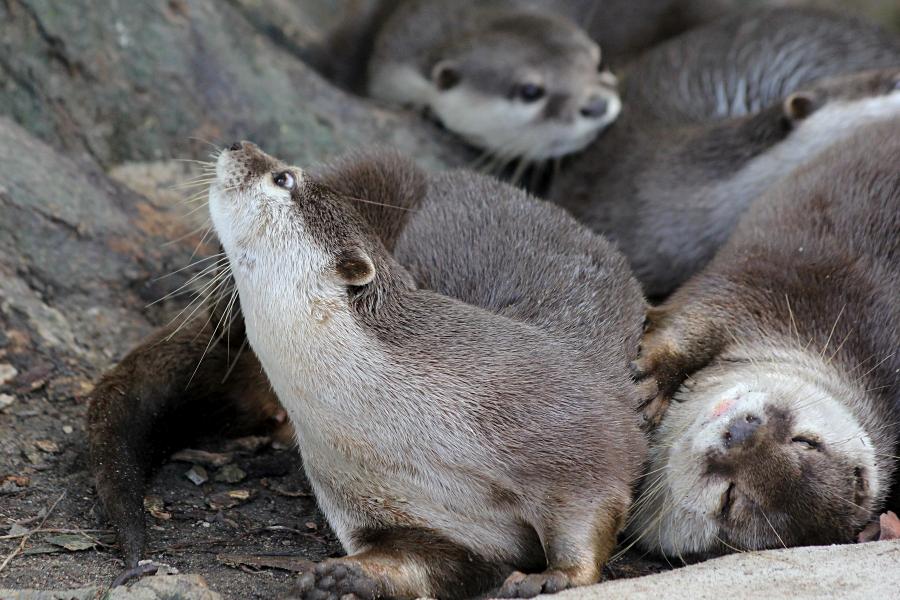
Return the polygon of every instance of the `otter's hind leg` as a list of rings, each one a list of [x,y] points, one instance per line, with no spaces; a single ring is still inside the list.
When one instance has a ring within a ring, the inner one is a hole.
[[[547,569],[541,572],[528,574],[517,571],[508,577],[501,588],[498,596],[506,598],[530,598],[543,593],[555,593],[565,589],[595,583],[600,580],[602,569],[616,547],[618,535],[624,526],[630,501],[630,492],[616,495],[606,491],[606,498],[598,505],[588,497],[567,506],[555,507],[548,517],[541,536],[547,559]]]
[[[368,549],[352,555],[310,564],[307,572],[301,574],[284,600],[318,600],[337,599],[348,596],[363,600],[379,598],[469,598],[497,588],[511,567],[492,563],[433,531],[416,528],[396,528],[391,530],[382,530],[360,535]]]

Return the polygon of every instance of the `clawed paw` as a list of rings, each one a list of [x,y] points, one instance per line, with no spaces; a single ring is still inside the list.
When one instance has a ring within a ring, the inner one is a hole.
[[[364,571],[358,563],[348,559],[331,559],[318,563],[310,563],[310,569],[300,575],[290,591],[283,600],[373,600],[383,595],[380,591],[378,582]]]
[[[528,574],[516,571],[508,577],[498,593],[500,598],[531,598],[543,593],[556,593],[569,587],[570,581],[567,574],[558,570],[549,570],[540,573]]]
[[[638,385],[641,401],[639,408],[643,418],[643,426],[645,430],[652,430],[658,426],[670,404],[670,399],[683,380],[678,378],[671,368],[677,361],[673,360],[677,355],[674,345],[655,332],[649,332],[644,337],[638,358],[630,364],[632,376]]]

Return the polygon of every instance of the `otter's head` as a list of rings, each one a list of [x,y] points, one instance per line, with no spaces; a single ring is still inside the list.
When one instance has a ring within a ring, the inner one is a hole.
[[[582,149],[618,117],[621,107],[614,76],[602,68],[600,47],[572,22],[543,15],[518,13],[492,18],[481,28],[447,46],[439,48],[429,62],[429,76],[432,89],[430,108],[445,126],[474,145],[483,148],[504,159],[522,158],[535,161],[559,157]]]
[[[311,304],[326,302],[335,306],[346,305],[348,298],[348,289],[361,290],[374,281],[379,269],[387,269],[387,254],[368,230],[349,199],[321,184],[300,168],[288,165],[268,155],[250,142],[240,142],[222,151],[216,163],[216,179],[210,189],[209,207],[214,227],[225,250],[240,293],[241,305],[248,322],[270,313],[279,313],[285,307],[308,313]]]
[[[875,446],[857,416],[848,408],[854,401],[834,394],[851,394],[847,386],[833,386],[827,381],[828,365],[793,370],[777,363],[729,362],[700,371],[693,383],[682,388],[655,434],[648,476],[634,514],[631,528],[641,545],[669,557],[716,554],[732,551],[851,541],[878,507],[883,490]]]
[[[900,117],[900,69],[883,69],[824,79],[805,89],[792,93],[783,100],[782,109],[784,121],[790,132],[787,145],[796,149],[797,155],[808,158],[843,138],[848,137],[862,127],[870,124]]]

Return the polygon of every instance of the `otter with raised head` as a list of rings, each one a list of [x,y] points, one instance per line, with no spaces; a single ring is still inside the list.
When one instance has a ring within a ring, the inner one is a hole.
[[[393,103],[427,110],[447,128],[479,148],[485,149],[502,159],[536,161],[559,157],[582,149],[616,118],[621,107],[613,75],[601,67],[601,49],[578,25],[549,6],[524,0],[460,0],[449,3],[438,0],[406,0],[392,13],[377,36],[369,66],[368,95]]]
[[[829,146],[837,144],[868,123],[900,116],[900,69],[863,72],[824,80],[800,89],[756,113],[703,123],[646,130],[625,126],[587,151],[551,189],[551,197],[585,224],[615,241],[628,258],[649,297],[664,297],[708,262],[728,237],[746,207],[771,186]]]
[[[353,159],[315,174],[284,166],[247,143],[224,153],[219,168],[235,191],[212,190],[212,206],[241,286],[265,279],[257,297],[240,298],[251,340],[297,428],[306,468],[321,505],[352,557],[320,567],[322,571],[353,574],[336,591],[399,596],[471,594],[497,585],[516,568],[532,574],[511,577],[502,592],[524,596],[596,580],[628,508],[631,485],[639,476],[645,450],[636,415],[639,399],[626,367],[635,354],[646,304],[621,255],[562,212],[497,181],[464,172],[429,175],[389,154]],[[112,412],[118,423],[139,433],[163,422],[128,422],[126,410],[111,410],[112,403],[129,404],[137,392],[147,404],[179,405],[183,389],[133,381],[128,387],[119,366],[98,385],[90,406],[96,422]],[[105,463],[95,465],[98,481],[114,481],[118,465],[109,451]],[[226,388],[215,362],[199,370],[214,392]],[[160,350],[145,346],[122,364],[157,363]],[[256,394],[268,393],[267,379],[254,370],[255,357],[236,375],[257,377]],[[193,371],[202,350],[169,342]],[[275,349],[265,333],[280,318],[285,348]],[[92,447],[109,447],[110,426],[91,430]],[[328,587],[325,574],[310,573],[300,586]],[[132,449],[118,458],[137,467],[147,462]],[[136,527],[120,520],[118,524],[125,548]],[[289,349],[290,370],[274,356]],[[284,283],[284,305],[272,282]],[[122,499],[100,492],[107,506]],[[306,335],[286,334],[303,327]],[[266,230],[254,229],[262,218]]]
[[[501,201],[468,174],[437,176],[429,190],[454,202],[423,202],[417,213],[432,225],[435,238],[419,264],[427,265],[443,251],[448,229],[470,264],[456,264],[460,300],[416,285],[413,267],[402,267],[344,196],[297,167],[287,166],[245,141],[220,154],[210,195],[210,214],[233,271],[249,341],[296,429],[305,470],[319,504],[350,556],[326,561],[299,578],[296,594],[305,597],[374,597],[469,596],[503,583],[501,595],[531,596],[597,581],[627,514],[633,484],[642,466],[643,442],[634,412],[636,394],[622,367],[641,302],[620,255],[552,207],[532,205],[534,227],[506,229],[502,222],[531,204],[524,196]],[[622,291],[630,290],[631,320],[609,319],[611,303],[622,301]],[[498,221],[485,223],[478,210],[495,203]]]
[[[900,120],[863,128],[851,139],[825,152],[754,203],[714,260],[651,313],[636,371],[659,392],[654,406],[661,410],[674,398],[652,440],[650,468],[630,529],[643,546],[671,557],[808,544],[848,543],[884,505],[891,492],[900,439],[900,168]]]

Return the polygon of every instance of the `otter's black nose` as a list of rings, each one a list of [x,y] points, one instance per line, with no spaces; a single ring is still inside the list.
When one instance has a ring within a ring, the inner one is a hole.
[[[582,107],[580,111],[583,116],[589,118],[597,118],[602,116],[607,112],[608,106],[608,100],[603,97],[597,97],[590,100],[586,105]]]
[[[241,142],[234,142],[229,148],[230,151],[237,151],[242,149],[242,145]]]
[[[731,448],[742,444],[751,437],[761,424],[761,419],[757,416],[749,414],[741,418],[736,419],[729,427],[723,436],[726,448]]]

